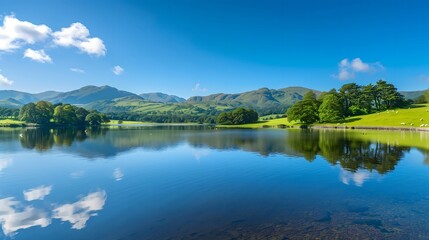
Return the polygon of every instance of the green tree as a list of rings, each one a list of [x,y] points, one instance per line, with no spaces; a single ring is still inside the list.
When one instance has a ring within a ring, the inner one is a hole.
[[[32,103],[29,103],[20,108],[19,119],[28,123],[34,123],[35,121],[36,104]]]
[[[251,109],[241,108],[241,107],[236,109],[231,112],[226,112],[219,114],[219,115],[216,121],[219,124],[226,124],[224,125],[233,124],[243,124],[257,122],[258,120],[258,113],[255,111]]]
[[[53,117],[55,122],[61,124],[75,124],[77,121],[77,117],[75,112],[75,108],[69,104],[64,104],[66,105],[60,105],[56,107],[55,106]]]
[[[318,111],[319,105],[314,92],[310,91],[310,92],[306,93],[301,101],[299,101],[293,105],[293,106],[288,109],[287,114],[286,112],[289,121],[297,121],[297,120],[303,123],[310,124],[318,121],[319,120]]]
[[[76,124],[80,125],[84,125],[86,122],[86,117],[89,113],[90,112],[85,109],[80,107],[74,107],[76,118]]]
[[[29,103],[23,106],[20,110],[19,119],[26,122],[30,123],[45,124],[49,123],[52,117],[53,113],[53,106],[51,103],[44,101],[40,101],[36,103]]]
[[[96,112],[92,112],[90,113],[86,116],[85,120],[87,123],[88,124],[93,126],[97,126],[101,124],[102,120],[101,115]]]
[[[344,118],[342,112],[342,104],[341,106],[339,97],[333,94],[328,94],[324,96],[323,101],[319,108],[319,113],[320,121],[329,123],[338,122],[344,120]]]

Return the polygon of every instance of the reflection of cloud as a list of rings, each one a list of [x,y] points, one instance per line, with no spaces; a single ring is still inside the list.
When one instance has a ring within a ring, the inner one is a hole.
[[[53,218],[57,218],[63,221],[67,221],[71,223],[73,229],[81,229],[85,227],[87,222],[91,216],[95,216],[97,215],[96,211],[102,210],[104,206],[106,199],[106,192],[101,190],[89,194],[78,201],[74,203],[70,204],[65,204],[58,207],[53,210]]]
[[[209,155],[211,153],[207,150],[206,149],[202,150],[198,150],[194,151],[193,156],[194,154],[194,156],[197,161],[201,159],[201,158]]]
[[[7,158],[0,158],[0,173],[6,168],[11,165],[12,161],[11,159]]]
[[[84,175],[84,171],[80,170],[82,171],[78,171],[70,173],[70,177],[73,178],[77,178],[75,179],[80,178]]]
[[[17,210],[19,202],[11,198],[0,199],[0,222],[2,226],[3,233],[6,235],[10,235],[19,230],[29,228],[35,226],[45,227],[49,225],[51,221],[47,216],[47,214],[41,210],[31,207],[27,206],[21,211]]]
[[[122,179],[124,175],[120,168],[116,168],[113,173],[113,177],[114,177],[116,181],[118,181],[122,180]]]
[[[355,186],[361,187],[363,184],[365,182],[370,179],[375,177],[376,174],[368,171],[366,170],[362,170],[360,169],[355,172],[350,172],[346,170],[342,169],[340,171],[340,176],[339,176],[342,183],[349,185],[351,181],[352,182],[353,182]]]
[[[24,197],[26,201],[41,200],[43,200],[45,196],[49,195],[52,189],[52,186],[42,186],[44,185],[31,189],[23,191]]]

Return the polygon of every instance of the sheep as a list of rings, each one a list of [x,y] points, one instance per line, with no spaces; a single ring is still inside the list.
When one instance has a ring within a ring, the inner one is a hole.
[[[401,122],[400,125],[406,125],[406,123],[405,122]]]
[[[428,127],[429,125],[429,124],[426,124],[423,126]]]
[[[414,123],[410,123],[411,126],[414,126]]]
[[[421,124],[420,127],[424,127],[425,125],[426,124]]]

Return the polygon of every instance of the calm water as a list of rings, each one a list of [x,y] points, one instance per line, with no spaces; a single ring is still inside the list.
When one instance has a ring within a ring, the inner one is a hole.
[[[144,128],[101,129],[84,132],[78,130],[0,129],[0,239],[219,239],[330,239],[334,238],[347,239],[429,239],[429,133],[407,132],[264,130],[218,130],[199,127],[148,127]]]

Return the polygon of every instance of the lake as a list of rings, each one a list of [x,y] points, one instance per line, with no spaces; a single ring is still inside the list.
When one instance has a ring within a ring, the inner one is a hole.
[[[390,132],[386,131],[269,129],[250,130],[230,129],[216,129],[200,126],[178,126],[154,127],[118,127],[87,130],[62,129],[0,129],[0,239],[204,239],[366,239],[429,239],[429,132]]]

